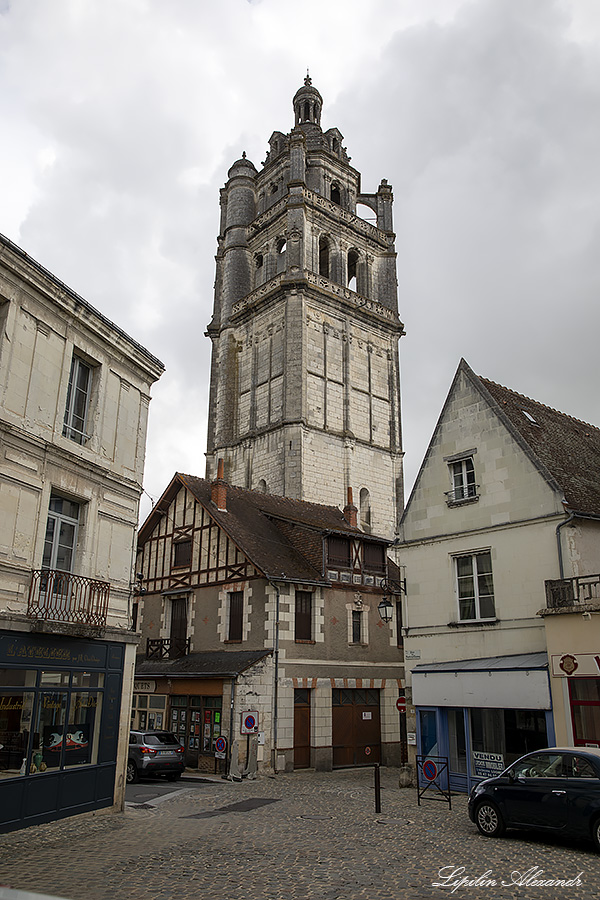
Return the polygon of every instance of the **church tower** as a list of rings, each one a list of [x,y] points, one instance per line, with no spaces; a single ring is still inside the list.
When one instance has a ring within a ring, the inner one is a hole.
[[[212,342],[212,355],[206,478],[216,478],[218,458],[225,458],[225,479],[235,485],[301,500],[340,506],[346,502],[351,487],[361,528],[393,537],[402,511],[403,498],[398,341],[404,331],[398,316],[396,262],[392,216],[393,191],[384,179],[375,194],[361,193],[361,174],[351,166],[338,128],[321,129],[322,98],[308,76],[293,98],[295,123],[290,133],[273,132],[267,157],[259,172],[245,154],[233,164],[221,194],[221,221],[218,241],[213,317],[207,332]],[[375,225],[357,215],[357,204],[370,208]]]

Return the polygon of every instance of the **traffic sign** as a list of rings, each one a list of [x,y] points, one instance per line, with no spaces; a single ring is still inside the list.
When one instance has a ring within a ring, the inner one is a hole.
[[[226,754],[227,742],[225,737],[219,736],[214,743],[215,753],[215,757],[219,759],[226,759]]]
[[[241,717],[241,734],[250,734],[257,733],[259,729],[259,716],[258,711],[252,710],[242,712]]]
[[[425,778],[429,781],[434,781],[438,773],[437,766],[431,759],[427,759],[423,764],[422,770]]]
[[[400,697],[397,699],[396,706],[397,710],[401,713],[406,713],[406,698],[404,697]]]

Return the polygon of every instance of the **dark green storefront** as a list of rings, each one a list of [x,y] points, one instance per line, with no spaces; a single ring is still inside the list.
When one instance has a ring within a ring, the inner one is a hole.
[[[118,643],[0,630],[0,833],[113,805],[125,647]]]

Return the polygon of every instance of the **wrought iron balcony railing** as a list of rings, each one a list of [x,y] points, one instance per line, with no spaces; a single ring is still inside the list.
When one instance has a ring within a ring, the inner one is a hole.
[[[479,496],[479,485],[475,484],[465,484],[465,485],[457,487],[445,493],[447,505],[459,504],[465,502],[478,500]]]
[[[191,646],[191,639],[165,638],[167,639],[147,639],[146,654],[146,659],[156,659],[160,660],[167,659],[175,659],[180,658],[189,654]]]
[[[33,571],[29,591],[27,615],[33,618],[66,623],[81,624],[101,627],[106,625],[109,601],[110,583],[89,578],[64,571],[44,569]]]
[[[576,577],[567,579],[545,580],[546,604],[548,609],[557,609],[575,606],[580,606],[591,603],[600,603],[600,574]]]

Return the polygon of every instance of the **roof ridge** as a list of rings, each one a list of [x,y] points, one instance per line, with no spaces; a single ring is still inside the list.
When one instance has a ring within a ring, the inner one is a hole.
[[[255,495],[259,497],[268,497],[277,500],[282,500],[289,503],[315,507],[319,509],[326,509],[333,510],[343,515],[341,508],[332,504],[322,504],[311,501],[288,497],[283,495],[269,493],[249,488],[245,488],[227,482],[227,488],[239,492]],[[208,479],[182,472],[175,473],[183,477],[192,478],[202,481],[210,485],[211,483]]]
[[[527,401],[565,418],[600,432],[600,427],[550,406],[521,393],[483,376],[477,376],[485,383],[490,384]]]

